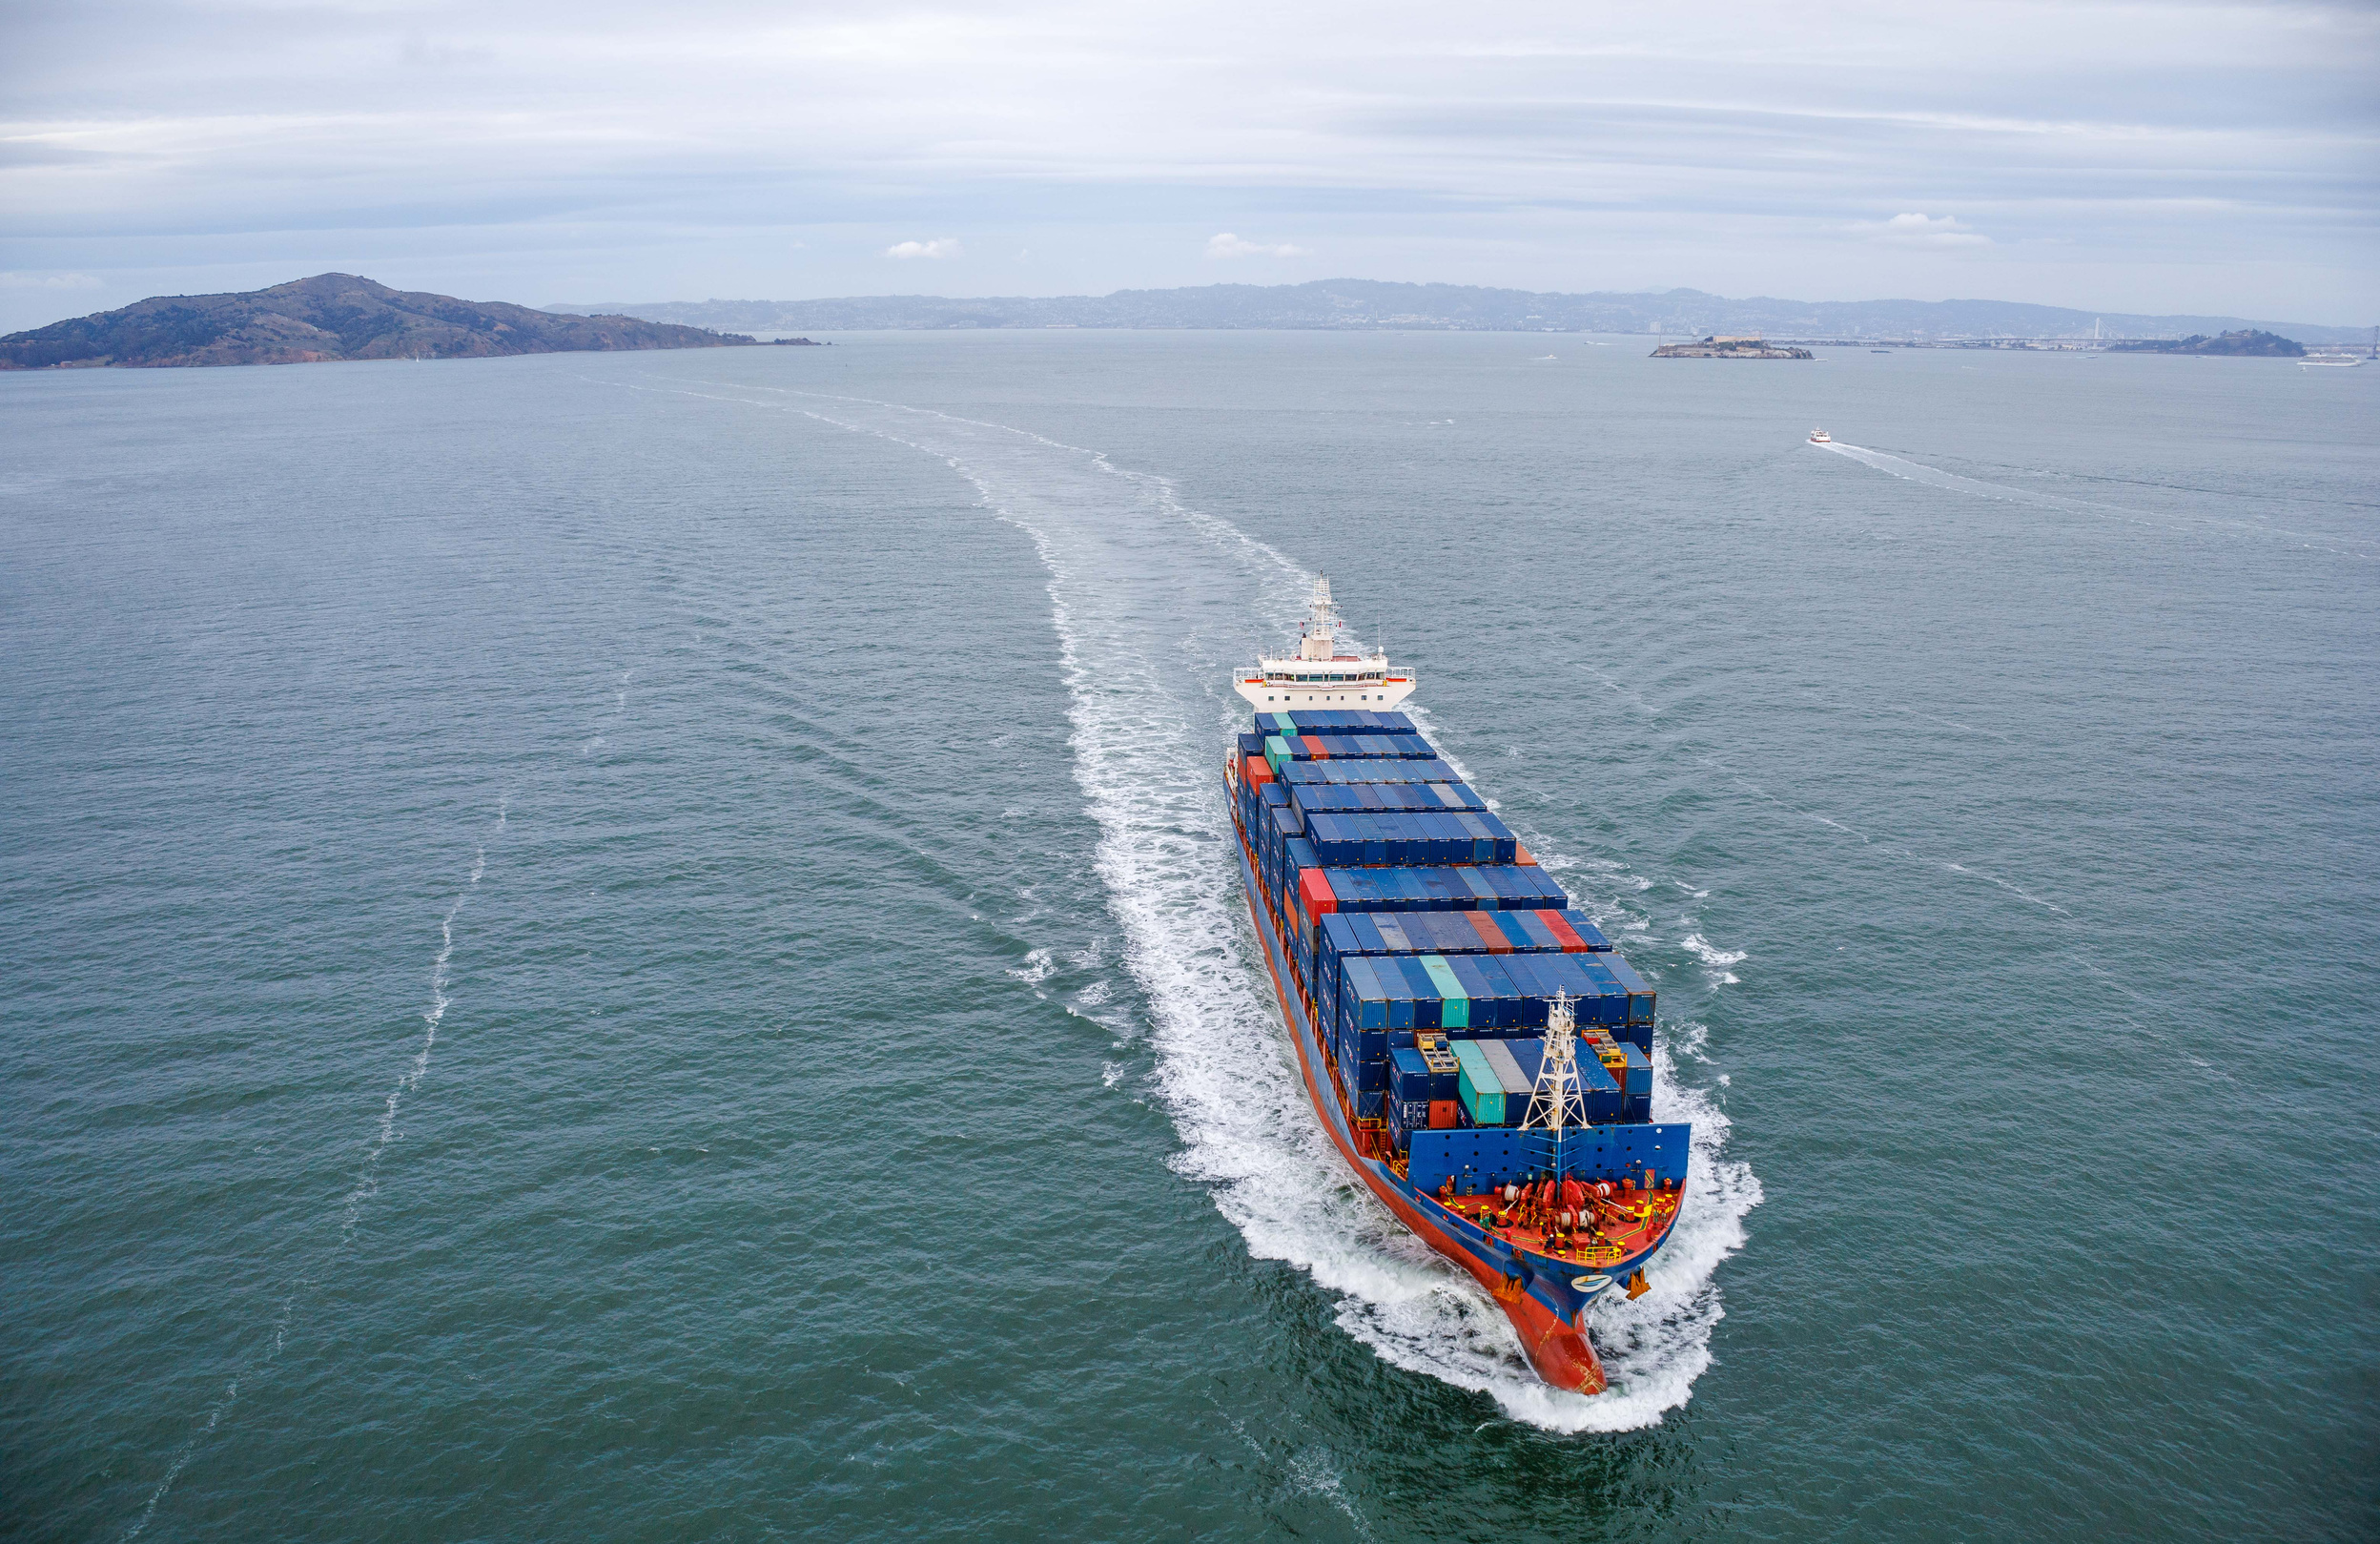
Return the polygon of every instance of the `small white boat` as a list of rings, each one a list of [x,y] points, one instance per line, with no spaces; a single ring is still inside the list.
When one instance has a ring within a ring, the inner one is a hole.
[[[1818,444],[1825,444],[1833,443],[1831,437],[1823,428],[1814,428],[1808,439],[1810,443]]]
[[[2332,367],[2358,367],[2364,362],[2360,358],[2352,356],[2317,356],[2305,357],[2301,361],[2301,366]]]

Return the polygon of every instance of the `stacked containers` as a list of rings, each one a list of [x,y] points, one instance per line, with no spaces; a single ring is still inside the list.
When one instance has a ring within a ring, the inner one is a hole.
[[[1290,778],[1283,781],[1303,814],[1386,812],[1456,813],[1485,813],[1487,806],[1477,793],[1461,782],[1331,783]]]
[[[1651,1062],[1645,1053],[1632,1043],[1622,1042],[1620,1046],[1625,1063],[1620,1091],[1620,1112],[1617,1119],[1631,1122],[1646,1122],[1651,1121],[1652,1074]]]
[[[1344,787],[1451,783],[1461,780],[1446,763],[1433,757],[1329,761],[1290,761],[1281,772],[1284,781],[1294,786],[1336,786]],[[1259,741],[1251,754],[1261,758],[1263,753],[1262,737],[1248,736]]]
[[[1319,829],[1330,816],[1317,816],[1310,824],[1317,856],[1331,871],[1330,884],[1343,911],[1560,910],[1568,905],[1568,895],[1550,879],[1515,877],[1541,875],[1541,871],[1506,865],[1435,865],[1368,868],[1337,861]]]
[[[1579,1079],[1593,1122],[1649,1121],[1653,992],[1543,871],[1517,862],[1518,841],[1399,715],[1345,712],[1258,715],[1257,732],[1239,736],[1241,813],[1296,972],[1360,1118],[1385,1119],[1400,1148],[1411,1131],[1447,1123],[1458,1109],[1474,1127],[1501,1096],[1505,1125],[1521,1119],[1541,1040],[1503,1039],[1545,1024],[1547,999],[1559,991],[1571,995],[1584,1040],[1600,1040],[1609,1057],[1582,1056]],[[1416,1035],[1443,1034],[1474,1048],[1469,1092],[1460,1089],[1460,1061],[1437,1098],[1398,1097],[1394,1085]]]
[[[1432,1076],[1426,1061],[1420,1050],[1408,1047],[1392,1050],[1389,1059],[1389,1095],[1387,1102],[1387,1119],[1392,1149],[1403,1151],[1406,1146],[1405,1137],[1410,1131],[1429,1129]]]
[[[1284,718],[1288,727],[1302,733],[1386,733],[1410,735],[1415,732],[1409,717],[1402,713],[1365,710],[1307,710],[1274,714],[1259,713],[1256,718],[1261,727]]]
[[[1517,839],[1493,813],[1440,809],[1335,811],[1312,813],[1305,823],[1325,864],[1336,867],[1510,865]]]
[[[1287,731],[1274,731],[1267,738],[1268,756],[1277,747],[1283,759],[1302,761],[1347,759],[1436,759],[1436,752],[1422,736],[1410,734],[1365,733],[1356,734],[1325,734],[1299,733],[1293,729]]]

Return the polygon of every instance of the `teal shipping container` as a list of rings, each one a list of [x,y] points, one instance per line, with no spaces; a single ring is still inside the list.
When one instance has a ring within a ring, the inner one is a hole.
[[[1503,1080],[1482,1047],[1488,1042],[1466,1040],[1449,1042],[1458,1063],[1458,1097],[1476,1126],[1492,1128],[1506,1125],[1505,1089]]]

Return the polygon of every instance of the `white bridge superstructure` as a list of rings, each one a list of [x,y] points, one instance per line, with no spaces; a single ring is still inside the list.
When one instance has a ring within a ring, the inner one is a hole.
[[[1237,692],[1262,712],[1303,710],[1391,710],[1411,693],[1415,684],[1409,673],[1391,674],[1385,651],[1365,656],[1339,651],[1340,620],[1332,604],[1328,578],[1315,581],[1310,614],[1303,626],[1298,650],[1283,657],[1261,656],[1256,673],[1242,673],[1234,681]]]

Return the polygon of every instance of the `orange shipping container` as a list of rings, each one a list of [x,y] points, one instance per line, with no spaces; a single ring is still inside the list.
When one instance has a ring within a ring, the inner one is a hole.
[[[1492,920],[1493,913],[1479,911],[1466,911],[1451,914],[1467,921],[1480,937],[1488,953],[1498,955],[1512,953],[1510,943]]]

